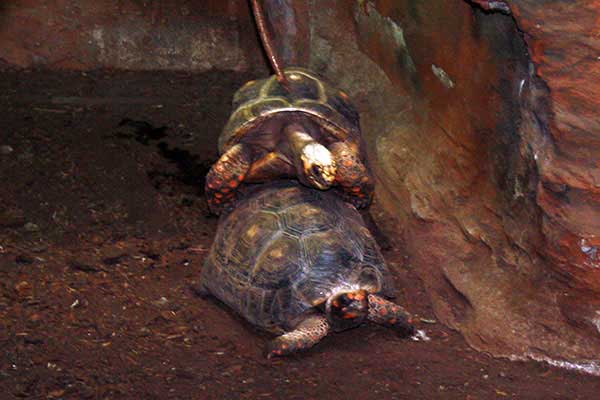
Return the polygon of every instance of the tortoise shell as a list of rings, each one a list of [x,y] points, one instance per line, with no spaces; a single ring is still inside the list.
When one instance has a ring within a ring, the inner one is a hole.
[[[219,150],[221,154],[231,147],[254,134],[262,136],[259,140],[263,146],[269,147],[270,137],[265,137],[279,134],[280,123],[284,123],[292,119],[297,119],[310,122],[321,129],[323,133],[334,141],[350,140],[360,143],[360,132],[359,115],[349,101],[345,93],[329,85],[312,72],[301,68],[286,68],[285,73],[290,86],[286,88],[280,85],[275,75],[265,79],[248,82],[236,92],[233,102],[233,112],[225,126],[219,140]]]
[[[255,325],[276,332],[291,328],[306,311],[323,303],[335,292],[364,289],[371,293],[392,294],[392,285],[387,268],[377,245],[358,212],[333,194],[308,188],[292,181],[271,183],[250,194],[240,201],[231,213],[221,218],[217,233],[202,273],[202,285],[211,293]]]

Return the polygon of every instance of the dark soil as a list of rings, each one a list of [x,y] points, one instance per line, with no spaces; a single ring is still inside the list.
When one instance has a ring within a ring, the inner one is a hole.
[[[307,353],[290,358],[267,361],[261,351],[270,336],[254,329],[213,300],[201,298],[193,291],[218,221],[208,213],[201,188],[207,167],[216,157],[216,138],[227,117],[232,92],[249,77],[230,73],[185,74],[96,72],[87,74],[47,72],[3,71],[0,81],[0,103],[3,117],[0,136],[0,398],[137,399],[226,399],[249,398],[318,399],[401,399],[410,398],[479,399],[502,398],[535,399],[595,399],[600,397],[600,379],[531,362],[503,361],[471,350],[458,334],[436,323],[423,286],[398,248],[384,251],[402,292],[399,301],[425,321],[419,324],[431,341],[402,340],[385,328],[366,326],[331,336]]]

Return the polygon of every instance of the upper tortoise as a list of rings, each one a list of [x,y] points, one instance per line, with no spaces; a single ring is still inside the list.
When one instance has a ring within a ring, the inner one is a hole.
[[[292,181],[269,183],[240,200],[232,212],[221,217],[216,236],[202,271],[202,291],[210,293],[233,309],[251,323],[270,331],[281,334],[267,348],[268,357],[290,354],[313,346],[331,330],[338,331],[356,326],[366,320],[392,327],[402,334],[410,334],[414,332],[409,316],[403,308],[385,299],[393,294],[392,279],[376,243],[357,210],[334,194],[305,187]]]
[[[284,72],[288,82],[284,87],[274,75],[264,80],[250,81],[238,90],[233,99],[233,111],[219,139],[220,159],[213,165],[206,178],[206,192],[210,209],[218,214],[232,206],[240,183],[263,182],[282,177],[296,177],[305,185],[323,190],[336,185],[345,199],[360,208],[369,204],[373,191],[373,179],[366,165],[365,149],[361,135],[358,114],[350,103],[345,93],[332,87],[312,72],[301,68],[286,68]]]

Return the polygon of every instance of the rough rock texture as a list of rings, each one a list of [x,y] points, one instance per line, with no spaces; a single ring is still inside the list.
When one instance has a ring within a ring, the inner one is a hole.
[[[7,0],[0,3],[0,59],[7,63],[24,67],[42,66],[46,67],[88,70],[102,68],[141,70],[182,70],[205,71],[213,68],[228,70],[247,70],[261,64],[259,47],[255,37],[254,26],[246,3],[237,0],[171,1],[155,1],[133,0],[124,1],[102,0]]]
[[[600,83],[600,1],[556,1],[543,5],[535,1],[514,1],[514,12],[519,25],[524,31],[536,73],[547,87],[547,120],[539,127],[524,132],[537,156],[536,162],[540,177],[537,195],[537,201],[543,212],[542,230],[545,238],[543,252],[571,286],[600,293]]]

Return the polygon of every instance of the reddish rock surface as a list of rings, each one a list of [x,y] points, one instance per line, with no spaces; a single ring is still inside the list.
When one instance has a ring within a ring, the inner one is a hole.
[[[600,68],[600,1],[554,2],[546,6],[534,1],[514,1],[514,13],[519,25],[524,32],[536,73],[548,88],[547,109],[538,108],[548,115],[547,123],[540,127],[540,132],[524,132],[530,138],[532,147],[538,156],[536,161],[540,177],[537,200],[544,213],[542,229],[545,237],[545,244],[542,250],[561,274],[565,274],[571,285],[600,293]]]
[[[253,22],[248,12],[247,3],[234,0],[205,0],[200,3],[188,0],[174,2],[91,0],[62,0],[58,1],[18,0],[7,0],[0,3],[0,60],[23,67],[41,66],[62,69],[91,70],[101,68],[112,68],[134,70],[183,70],[202,71],[214,68],[240,71],[253,69],[260,64],[260,53],[254,30]]]

